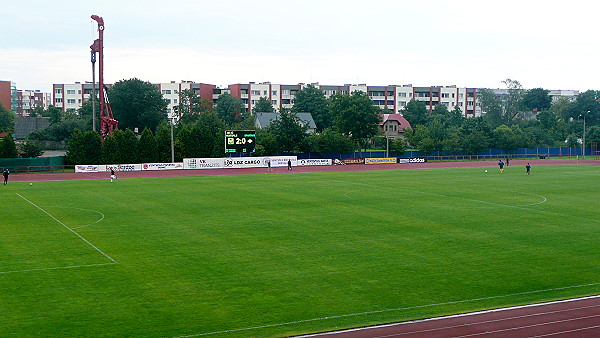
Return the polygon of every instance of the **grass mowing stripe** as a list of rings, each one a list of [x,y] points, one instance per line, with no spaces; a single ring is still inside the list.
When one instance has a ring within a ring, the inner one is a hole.
[[[56,218],[45,210],[18,193],[15,193],[24,200],[32,205],[46,214],[54,220],[70,231],[86,243],[92,247],[101,254],[110,260],[115,264],[118,264],[118,262],[110,256],[105,253],[90,242],[78,233],[64,224],[64,223]]]
[[[47,271],[53,270],[70,269],[89,267],[93,267],[110,265],[117,264],[112,262],[110,263],[97,264],[81,265],[74,266],[56,267],[46,268],[30,269],[24,270],[4,271],[0,271],[0,274],[23,273],[26,272]]]

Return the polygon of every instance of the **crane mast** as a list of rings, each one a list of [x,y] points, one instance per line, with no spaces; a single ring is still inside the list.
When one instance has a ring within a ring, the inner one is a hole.
[[[98,23],[98,28],[99,36],[90,47],[92,55],[92,63],[95,70],[96,53],[98,53],[98,58],[99,90],[100,112],[99,111],[100,129],[100,134],[102,141],[107,136],[113,135],[114,130],[118,129],[118,121],[114,119],[108,98],[107,92],[107,88],[104,82],[103,43],[103,33],[105,28],[103,18],[96,15],[90,17]]]

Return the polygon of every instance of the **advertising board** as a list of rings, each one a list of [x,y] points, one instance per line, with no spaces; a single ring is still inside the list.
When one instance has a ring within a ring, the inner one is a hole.
[[[166,170],[183,169],[183,164],[182,162],[180,163],[145,163],[141,165],[143,171],[144,170]]]
[[[365,164],[393,164],[397,163],[397,159],[395,158],[366,158],[365,160]]]
[[[332,160],[330,159],[298,159],[297,162],[298,166],[317,166],[328,165],[332,165]]]
[[[183,169],[219,169],[224,168],[224,164],[225,158],[188,158],[183,160]]]

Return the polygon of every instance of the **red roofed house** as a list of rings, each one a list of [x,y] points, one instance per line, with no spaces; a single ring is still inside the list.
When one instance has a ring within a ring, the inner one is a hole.
[[[399,139],[404,138],[404,129],[412,129],[409,122],[400,114],[381,114],[380,130],[383,132],[386,137],[393,139]]]

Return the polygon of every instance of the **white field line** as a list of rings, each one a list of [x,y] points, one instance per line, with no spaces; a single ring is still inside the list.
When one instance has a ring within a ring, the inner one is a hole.
[[[54,220],[70,231],[105,257],[109,259],[112,263],[117,264],[118,264],[118,262],[98,248],[82,236],[72,229],[67,226],[62,222],[49,213],[48,212],[29,200],[18,193],[16,193],[17,195],[38,209],[46,214]]]
[[[77,229],[87,227],[98,223],[104,220],[105,216],[102,212],[95,210],[82,208],[72,207],[62,207],[52,206],[49,208],[53,208],[72,209],[86,211],[93,212],[99,214],[101,217],[97,221],[87,224],[79,226],[73,227],[70,228],[72,229]]]
[[[43,268],[31,269],[20,270],[8,271],[0,271],[0,275],[1,274],[22,273],[25,272],[48,271],[51,270],[70,269],[92,267],[111,265],[117,264],[116,262],[114,263],[112,262],[110,263],[93,264],[85,265],[70,266],[60,267]]]
[[[415,309],[458,304],[472,302],[510,297],[563,290],[592,286],[599,286],[600,282],[594,283],[556,288],[517,293],[487,297],[455,301],[421,305],[399,308],[378,310],[355,313],[329,316],[325,317],[308,319],[289,322],[272,324],[260,326],[211,332],[201,333],[174,337],[181,338],[207,336],[261,329],[297,324],[349,317],[361,316],[381,313],[402,311]],[[501,311],[508,309],[519,308],[519,307],[512,307],[510,308],[497,309],[486,311],[482,311],[466,315],[490,312]],[[551,303],[543,303],[539,304],[524,305],[520,307],[528,307],[550,304]],[[327,334],[306,335],[301,337],[315,337]],[[593,296],[589,297],[583,297],[578,299],[583,299],[596,298],[600,296]],[[562,301],[550,302],[555,303],[571,301],[575,299]],[[449,317],[440,317],[436,319],[450,318]],[[398,325],[397,323],[386,326]],[[355,330],[349,330],[344,332],[350,332]],[[375,326],[378,327],[385,327],[383,326]]]
[[[600,222],[600,220],[598,219],[589,218],[576,215],[569,215],[548,211],[529,208],[526,206],[532,206],[537,204],[541,204],[547,201],[547,200],[544,196],[515,191],[515,193],[527,194],[543,198],[544,200],[541,202],[524,205],[510,205],[492,202],[457,196],[448,195],[430,192],[405,189],[403,190],[418,194],[428,195],[447,198],[452,199],[458,199],[467,201],[478,202],[484,204],[494,205],[504,207],[517,209],[530,211],[545,214],[570,217],[596,222]],[[357,182],[352,182],[339,180],[329,179],[323,179],[326,181],[356,185],[372,188],[378,188],[376,189],[387,188],[384,186],[380,186],[368,184]]]

